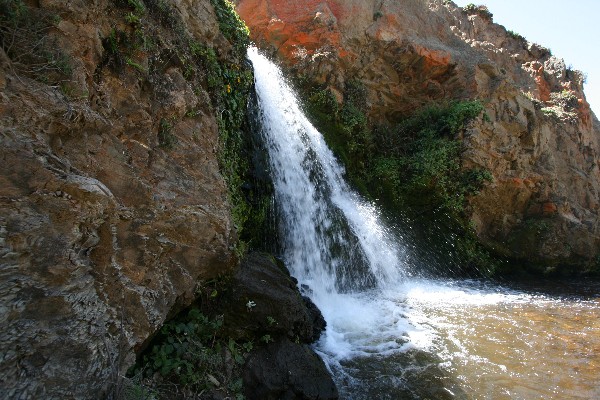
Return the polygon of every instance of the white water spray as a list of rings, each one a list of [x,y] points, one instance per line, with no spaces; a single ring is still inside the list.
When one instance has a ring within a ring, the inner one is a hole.
[[[351,190],[344,181],[342,168],[326,145],[321,135],[304,116],[296,97],[277,67],[252,47],[248,55],[254,66],[261,132],[267,150],[280,220],[279,227],[286,265],[321,310],[327,322],[327,330],[316,347],[334,373],[342,398],[359,399],[435,398],[442,399],[468,398],[467,393],[475,398],[591,398],[600,393],[596,387],[587,384],[586,376],[595,376],[593,369],[577,383],[578,390],[564,389],[558,386],[543,390],[552,379],[537,373],[533,387],[528,373],[548,358],[548,364],[563,363],[565,369],[579,367],[579,357],[563,361],[564,351],[555,358],[543,339],[538,347],[532,345],[540,334],[539,328],[530,324],[530,315],[546,318],[542,307],[553,307],[554,312],[599,314],[597,303],[574,301],[563,309],[563,301],[465,281],[439,281],[411,278],[405,270],[407,254],[381,221],[376,209]],[[516,343],[515,354],[508,354],[504,343]],[[591,333],[600,334],[600,325]],[[578,321],[567,321],[569,327]]]
[[[368,288],[381,288],[398,281],[402,276],[401,266],[402,252],[391,239],[387,230],[379,223],[376,209],[350,190],[343,177],[343,170],[325,143],[320,133],[316,130],[303,113],[293,92],[276,66],[252,48],[249,52],[249,57],[254,64],[258,99],[262,122],[263,138],[268,149],[277,202],[284,222],[280,226],[283,239],[285,261],[296,278],[302,283],[307,285],[317,294],[345,293]]]

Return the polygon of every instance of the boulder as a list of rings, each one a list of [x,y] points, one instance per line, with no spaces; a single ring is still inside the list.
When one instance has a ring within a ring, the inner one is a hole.
[[[226,292],[221,295],[215,313],[224,313],[224,325],[220,335],[227,338],[254,342],[254,348],[250,353],[244,367],[243,375],[245,396],[250,399],[337,399],[336,387],[324,363],[308,344],[318,339],[325,327],[325,321],[320,311],[308,297],[301,295],[297,287],[297,282],[289,273],[282,262],[269,255],[256,252],[248,255],[243,259],[239,269],[228,283]]]
[[[252,353],[246,364],[243,376],[244,382],[244,395],[251,400],[330,400],[337,399],[338,395],[336,387],[324,363],[308,345],[294,343],[284,339],[275,342]]]
[[[224,314],[224,335],[236,339],[247,338],[259,332],[263,335],[270,335],[274,337],[285,337],[291,340],[306,343],[311,343],[318,339],[325,326],[325,322],[319,310],[308,297],[303,297],[298,290],[296,281],[281,262],[270,256],[260,253],[250,253],[242,262],[240,267],[234,275],[226,292],[221,299],[220,308]]]

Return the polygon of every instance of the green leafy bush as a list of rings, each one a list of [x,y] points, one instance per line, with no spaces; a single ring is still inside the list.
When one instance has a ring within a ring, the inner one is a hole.
[[[514,31],[508,29],[507,34],[514,39],[524,41],[526,40],[525,37]]]
[[[325,88],[312,90],[305,108],[317,126],[324,135],[329,145],[346,166],[350,181],[357,187],[362,187],[367,180],[366,172],[369,164],[373,146],[372,133],[365,113],[366,105],[366,91],[362,83],[356,80],[350,80],[345,83],[344,102],[340,105],[331,91]],[[362,188],[364,192],[367,188]]]
[[[162,118],[159,124],[159,129],[158,136],[159,146],[160,146],[168,150],[173,148],[173,147],[177,141],[176,137],[172,133],[173,125],[168,119]]]
[[[221,33],[233,44],[237,51],[245,51],[249,44],[249,31],[247,27],[235,10],[235,6],[230,0],[210,0],[213,6],[218,20]]]
[[[491,21],[493,19],[493,15],[489,10],[487,6],[483,5],[476,5],[472,3],[470,3],[463,7],[463,11],[470,15],[478,15],[483,18]]]
[[[374,158],[374,173],[370,187],[380,188],[374,193],[378,197],[385,197],[399,208],[407,204],[424,208],[443,208],[457,217],[463,212],[467,196],[478,193],[485,181],[492,179],[489,172],[474,170],[462,170],[460,159],[462,144],[456,137],[465,127],[468,122],[479,115],[484,109],[479,101],[450,103],[446,106],[430,106],[413,116],[404,120],[396,128],[377,133],[377,153]]]
[[[141,359],[130,372],[130,376],[154,377],[153,381],[146,381],[151,385],[151,389],[161,392],[167,382],[177,387],[178,392],[189,393],[199,393],[207,389],[218,388],[223,391],[241,398],[242,383],[240,375],[241,371],[240,366],[244,364],[246,354],[251,351],[253,346],[252,342],[240,344],[231,339],[218,339],[218,334],[223,324],[223,317],[209,318],[196,308],[192,308],[177,318],[165,324],[150,345]],[[160,374],[161,380],[156,380],[156,374]],[[229,360],[233,361],[233,367]]]

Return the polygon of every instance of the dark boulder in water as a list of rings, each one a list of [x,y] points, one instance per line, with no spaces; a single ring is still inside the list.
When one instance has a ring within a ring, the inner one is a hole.
[[[297,289],[296,282],[290,275],[284,265],[273,257],[259,253],[252,253],[247,256],[232,279],[230,288],[222,300],[225,324],[224,329],[226,335],[235,339],[248,338],[249,334],[259,332],[263,335],[267,334],[273,337],[286,337],[291,340],[306,343],[311,343],[318,339],[325,326],[325,322],[320,312],[310,299],[303,297]]]
[[[314,399],[325,400],[338,398],[338,393],[335,385],[324,363],[307,344],[294,343],[284,339],[273,343],[253,353],[246,365],[246,369],[244,373],[245,395],[250,399],[272,400],[281,399]]]
[[[250,399],[338,399],[337,389],[324,363],[308,344],[317,340],[325,328],[326,323],[319,309],[309,298],[301,295],[296,285],[297,281],[291,276],[283,263],[271,256],[260,253],[253,253],[244,258],[239,269],[233,277],[227,290],[223,295],[219,309],[224,312],[223,336],[235,339],[253,340],[255,347],[248,357],[243,374],[245,396]]]

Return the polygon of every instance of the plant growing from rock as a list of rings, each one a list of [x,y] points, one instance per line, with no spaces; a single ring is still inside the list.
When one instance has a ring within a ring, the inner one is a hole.
[[[14,69],[19,75],[26,76],[51,85],[59,85],[70,80],[72,73],[71,57],[61,50],[57,43],[56,39],[53,35],[53,31],[60,22],[60,17],[46,10],[30,7],[23,0],[0,0],[0,45],[11,61],[10,67]]]
[[[160,121],[159,125],[158,138],[159,146],[164,148],[168,150],[173,148],[177,141],[177,138],[172,134],[173,125],[168,119],[162,118]]]
[[[197,308],[193,308],[164,325],[136,366],[129,373],[132,380],[137,376],[145,377],[140,383],[146,386],[146,390],[157,393],[163,397],[177,394],[190,396],[208,390],[216,389],[240,398],[242,386],[240,366],[245,363],[245,354],[253,349],[252,342],[247,342],[242,345],[231,339],[219,339],[217,336],[223,324],[223,317],[208,318]],[[234,360],[233,368],[228,360]]]
[[[478,15],[481,17],[490,21],[493,19],[493,15],[489,10],[487,6],[483,5],[476,5],[472,3],[470,3],[463,7],[463,11],[467,13],[469,15]]]
[[[524,41],[526,40],[525,37],[516,32],[511,30],[507,30],[507,35],[514,39]]]

